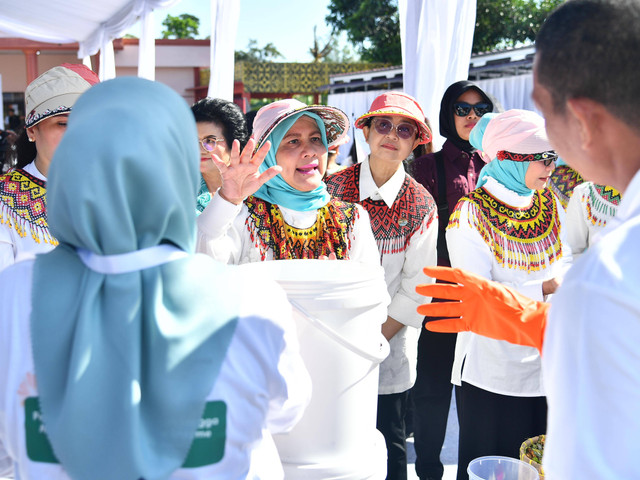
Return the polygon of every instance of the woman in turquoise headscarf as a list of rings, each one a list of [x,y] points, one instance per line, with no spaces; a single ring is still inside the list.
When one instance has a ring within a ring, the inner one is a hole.
[[[451,216],[446,234],[451,265],[510,286],[530,298],[541,300],[554,292],[572,259],[562,224],[564,211],[559,201],[547,186],[556,156],[547,140],[543,118],[534,113],[522,110],[510,110],[499,114],[485,114],[471,131],[470,143],[491,161],[480,171],[478,187],[460,200]],[[460,429],[458,457],[458,480],[467,479],[466,468],[471,459],[487,455],[517,456],[519,446],[524,439],[546,432],[546,401],[542,384],[539,352],[534,348],[515,345],[470,333],[457,335],[452,381],[456,386]]]
[[[345,114],[337,108],[316,105],[308,106],[298,101],[290,99],[275,102],[260,109],[255,117],[252,137],[241,154],[237,142],[233,145],[230,165],[216,159],[216,164],[220,170],[223,181],[218,193],[197,220],[199,232],[197,250],[223,262],[236,264],[283,259],[310,259],[327,258],[350,259],[378,265],[380,261],[367,213],[358,205],[332,199],[322,179],[327,165],[328,147],[340,141],[347,133],[349,123]]]
[[[136,78],[121,78],[97,85],[79,99],[69,119],[69,127],[48,173],[49,224],[60,244],[55,250],[6,269],[0,279],[0,477],[12,472],[22,479],[66,479],[273,478],[283,471],[269,432],[287,431],[300,418],[310,395],[310,381],[298,353],[289,305],[282,289],[264,279],[256,291],[241,288],[248,283],[236,270],[194,253],[196,230],[193,200],[199,184],[197,138],[193,116],[181,97],[164,85]]]

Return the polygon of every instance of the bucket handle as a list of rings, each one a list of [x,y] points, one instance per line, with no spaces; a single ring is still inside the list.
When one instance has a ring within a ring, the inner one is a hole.
[[[341,335],[335,330],[318,318],[312,315],[297,302],[289,298],[292,307],[305,317],[309,322],[325,334],[344,347],[366,359],[377,364],[381,363],[389,354],[390,347],[388,342],[380,332],[380,352],[372,353],[366,351],[355,345]]]

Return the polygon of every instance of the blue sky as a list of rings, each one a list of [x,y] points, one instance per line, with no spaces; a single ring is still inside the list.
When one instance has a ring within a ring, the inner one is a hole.
[[[328,40],[331,30],[325,23],[324,17],[328,14],[327,6],[330,0],[240,0],[240,17],[235,50],[245,49],[250,39],[256,39],[260,48],[271,41],[285,58],[280,61],[299,62],[311,61],[312,57],[308,52],[313,43],[313,27],[317,25],[317,37],[323,40]],[[183,0],[175,6],[155,12],[156,36],[159,37],[163,28],[161,24],[167,14],[177,16],[183,13],[191,14],[200,18],[200,39],[210,35],[211,30],[209,4],[209,0]],[[136,26],[129,33],[139,36],[140,28]]]

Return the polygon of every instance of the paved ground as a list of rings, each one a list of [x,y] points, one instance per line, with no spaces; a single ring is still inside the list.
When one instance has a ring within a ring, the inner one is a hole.
[[[459,432],[455,402],[452,395],[452,402],[449,413],[447,428],[444,445],[441,454],[441,460],[443,463],[445,471],[444,472],[443,480],[455,480],[457,474],[458,432]],[[413,438],[408,439],[408,459],[409,463],[408,470],[408,480],[418,480],[415,470],[415,453],[414,449]]]

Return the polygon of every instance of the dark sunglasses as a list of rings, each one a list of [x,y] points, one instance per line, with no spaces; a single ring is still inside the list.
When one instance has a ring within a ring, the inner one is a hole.
[[[489,104],[485,103],[479,103],[472,105],[465,102],[459,102],[453,104],[455,115],[462,117],[469,115],[472,108],[477,116],[481,117],[492,110],[492,108]]]
[[[397,134],[399,138],[406,140],[411,138],[415,135],[417,131],[417,127],[410,123],[401,123],[397,125],[393,125],[391,121],[384,119],[377,118],[373,120],[373,124],[375,129],[378,134],[382,135],[386,135],[395,129]]]

